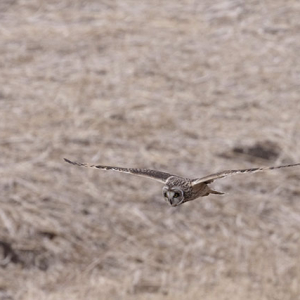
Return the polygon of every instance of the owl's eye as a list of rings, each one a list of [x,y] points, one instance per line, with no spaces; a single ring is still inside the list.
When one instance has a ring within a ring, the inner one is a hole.
[[[175,191],[174,198],[178,198],[180,195],[180,193],[176,192]]]
[[[166,199],[167,197],[167,192],[164,192],[163,195]]]

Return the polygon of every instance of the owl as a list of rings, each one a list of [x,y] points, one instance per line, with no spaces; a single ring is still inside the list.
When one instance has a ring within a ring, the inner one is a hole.
[[[71,164],[78,166],[94,168],[104,170],[111,170],[136,175],[151,178],[164,184],[162,191],[163,197],[171,206],[175,207],[187,202],[198,198],[207,196],[210,194],[220,195],[225,194],[214,190],[208,185],[214,181],[214,180],[237,174],[250,173],[296,166],[300,166],[300,163],[270,167],[263,167],[246,169],[232,170],[227,170],[209,175],[204,177],[193,179],[183,177],[165,172],[150,169],[128,168],[117,167],[97,165],[91,165],[83,163],[74,162],[64,158],[65,161]]]

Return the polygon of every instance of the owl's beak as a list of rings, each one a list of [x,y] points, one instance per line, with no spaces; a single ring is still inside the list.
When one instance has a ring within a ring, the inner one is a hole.
[[[170,205],[174,207],[177,206],[176,200],[173,198],[175,193],[176,192],[170,191],[169,192],[168,190],[167,195]]]
[[[172,199],[173,199],[175,192],[171,191],[167,191],[167,196],[169,200]]]

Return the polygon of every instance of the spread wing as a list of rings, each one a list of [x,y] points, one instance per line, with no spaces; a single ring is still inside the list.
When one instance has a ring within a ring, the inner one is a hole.
[[[220,179],[228,176],[245,173],[252,173],[264,171],[277,169],[289,167],[300,166],[300,162],[296,164],[292,164],[279,166],[271,167],[267,167],[253,168],[247,169],[231,170],[227,170],[209,175],[201,178],[195,179],[192,181],[192,185],[196,185],[200,183],[210,183],[217,179]]]
[[[94,168],[104,170],[110,170],[141,176],[146,177],[154,179],[163,183],[165,183],[169,177],[174,176],[174,175],[164,172],[153,170],[148,169],[130,168],[115,167],[109,166],[96,165],[92,165],[84,163],[80,163],[71,161],[65,158],[64,159],[65,161],[71,164],[78,166]]]

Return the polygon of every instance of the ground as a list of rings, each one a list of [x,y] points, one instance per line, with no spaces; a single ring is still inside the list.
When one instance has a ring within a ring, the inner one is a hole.
[[[212,187],[226,195],[212,195],[172,209],[161,197],[161,183],[130,175],[81,168],[64,163],[63,157],[78,161],[128,167],[143,167],[162,170],[192,178],[227,169],[277,165],[300,162],[299,82],[300,78],[300,3],[296,0],[226,0],[138,1],[134,0],[72,1],[5,0],[0,2],[0,227],[0,275],[0,300],[59,299],[148,299],[152,300],[185,299],[232,299],[296,299],[300,292],[300,186],[300,167],[249,175],[240,175],[216,181]]]

